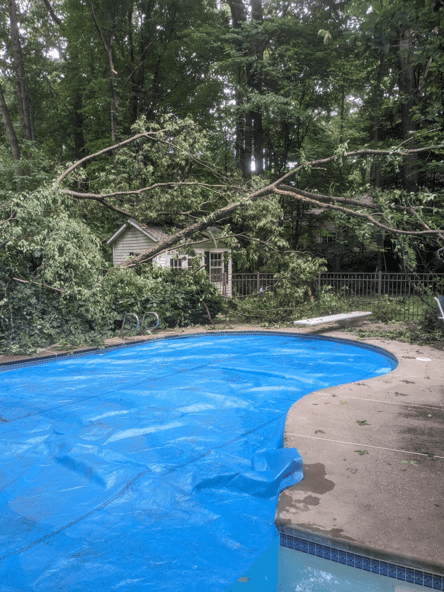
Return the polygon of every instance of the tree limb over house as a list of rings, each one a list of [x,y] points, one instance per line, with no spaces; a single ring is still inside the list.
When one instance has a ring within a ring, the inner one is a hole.
[[[157,183],[136,190],[107,193],[84,193],[61,188],[61,192],[77,200],[93,200],[119,214],[137,219],[134,213],[111,204],[108,200],[128,195],[142,195],[159,188],[182,188],[194,186],[210,190],[226,191],[237,195],[237,200],[202,217],[197,221],[174,233],[153,248],[133,258],[125,267],[132,267],[152,261],[158,254],[171,248],[195,234],[230,217],[242,206],[265,198],[274,194],[283,195],[315,206],[342,213],[372,225],[377,228],[396,235],[433,238],[439,241],[444,241],[444,228],[433,224],[429,216],[444,215],[444,207],[435,208],[421,203],[419,198],[415,204],[385,203],[381,210],[381,205],[373,201],[367,192],[360,198],[322,195],[305,191],[287,183],[305,169],[328,164],[343,159],[374,157],[384,157],[404,159],[416,154],[435,153],[444,149],[444,145],[438,145],[412,149],[397,149],[387,150],[365,149],[337,153],[328,157],[300,164],[269,185],[250,192],[238,184],[214,184],[190,181]],[[167,141],[161,136],[165,129],[153,132],[141,133],[86,157],[73,164],[58,177],[56,183],[63,181],[70,173],[83,164],[106,153],[114,152],[127,145],[142,139],[165,143],[177,149],[173,141]],[[429,214],[427,221],[422,218],[423,214]],[[189,157],[196,161],[196,156],[188,154]],[[205,167],[209,164],[202,162]],[[395,221],[398,213],[399,220]]]

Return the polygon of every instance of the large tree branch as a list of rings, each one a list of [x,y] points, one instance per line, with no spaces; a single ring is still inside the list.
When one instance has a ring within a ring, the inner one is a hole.
[[[356,218],[365,219],[373,225],[389,232],[397,234],[416,236],[426,236],[424,235],[440,236],[444,237],[443,231],[428,229],[424,230],[410,231],[399,229],[383,224],[375,219],[374,217],[368,214],[332,204],[320,202],[320,201],[306,197],[298,193],[297,190],[293,191],[285,191],[277,189],[276,188],[274,192],[280,195],[288,195],[298,200],[328,209],[341,212]]]
[[[48,12],[55,23],[60,26],[64,26],[62,21],[56,14],[49,1],[50,0],[43,0],[44,3],[48,11]]]
[[[62,190],[62,193],[78,199],[87,199],[100,201],[105,198],[113,198],[123,196],[138,195],[152,191],[158,188],[173,187],[171,188],[184,187],[188,187],[192,186],[210,189],[234,189],[238,191],[242,190],[241,186],[219,185],[214,185],[197,182],[166,182],[162,183],[157,183],[150,186],[135,190],[120,191],[106,194],[83,193],[70,190]]]
[[[64,292],[64,290],[51,286],[45,283],[40,283],[40,285],[47,288],[58,292],[63,294]],[[33,281],[29,281],[13,277],[13,280],[20,283],[29,284],[35,284],[35,282]]]
[[[337,198],[312,194],[287,186],[283,190],[284,182],[293,177],[306,168],[332,163],[340,157],[336,154],[329,157],[308,162],[299,165],[272,183],[214,212],[172,235],[151,249],[133,258],[129,264],[123,267],[133,267],[139,264],[151,261],[159,254],[171,248],[195,234],[222,220],[229,218],[245,203],[254,202],[272,194],[288,195],[295,199],[342,212],[354,217],[365,220],[377,227],[392,233],[411,236],[427,236],[444,238],[442,229],[430,229],[422,223],[425,230],[407,231],[381,223],[369,214],[351,209],[351,207],[368,207],[365,203],[347,198]],[[444,149],[444,145],[434,145],[410,150],[385,150],[367,149],[352,151],[342,154],[342,158],[374,156],[394,156],[405,157],[412,154],[426,153]],[[83,163],[96,157],[119,148],[144,137],[153,140],[157,140],[156,136],[162,132],[145,132],[86,157],[71,166],[58,178],[57,182],[61,181],[72,171]],[[103,196],[99,197],[93,194],[87,199],[95,199],[107,207],[114,207],[104,201]],[[78,199],[83,199],[86,194],[75,195],[75,192],[67,193]],[[350,207],[346,207],[335,205],[334,201],[338,201]],[[120,211],[126,215],[130,213]]]
[[[365,149],[347,152],[341,155],[342,158],[346,158],[372,156],[398,156],[403,158],[412,155],[440,150],[444,150],[444,143],[439,145],[435,145],[409,150],[391,149],[387,150],[369,149]],[[340,158],[339,154],[334,154],[329,157],[308,162],[299,165],[284,175],[273,184],[273,186],[281,185],[285,181],[292,177],[300,171],[305,168],[328,164]]]
[[[73,171],[85,163],[104,154],[115,151],[116,150],[134,142],[141,138],[146,138],[150,139],[155,140],[157,135],[165,132],[169,130],[163,129],[163,130],[144,132],[131,137],[125,140],[103,149],[93,154],[87,156],[79,160],[74,163],[69,167],[56,179],[56,183],[60,183],[64,179]]]
[[[122,209],[107,202],[100,196],[92,196],[90,195],[87,199],[96,201],[102,204],[105,208],[109,209],[114,212],[127,217],[131,217],[133,216],[131,212]],[[76,194],[76,192],[71,192],[67,190],[63,190],[62,193],[69,195],[75,199],[84,199],[84,194]]]
[[[359,207],[363,207],[376,210],[380,208],[380,205],[372,201],[372,195],[364,194],[360,199],[339,197],[313,193],[286,185],[279,185],[279,189],[286,191],[297,191],[297,193],[308,198],[312,198],[324,203],[341,203],[347,205]],[[391,209],[401,212],[409,212],[413,214],[413,210],[412,206],[404,206],[397,204],[391,204]],[[425,212],[432,213],[436,213],[436,208],[420,205],[421,209]]]
[[[241,199],[240,201],[233,203],[218,210],[205,217],[199,221],[172,235],[153,248],[132,259],[132,263],[122,267],[134,267],[139,264],[153,260],[159,254],[171,248],[181,241],[186,239],[196,233],[206,229],[211,226],[224,219],[232,216],[242,204],[245,200]],[[268,186],[249,195],[247,199],[252,202],[256,201],[261,198],[272,193],[271,186]]]

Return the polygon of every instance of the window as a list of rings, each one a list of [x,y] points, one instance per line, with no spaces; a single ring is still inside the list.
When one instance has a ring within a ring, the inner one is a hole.
[[[210,281],[215,282],[221,282],[223,279],[223,273],[224,269],[223,262],[223,253],[210,253]]]
[[[170,261],[170,267],[173,269],[182,269],[182,259],[176,258],[171,258]]]
[[[333,243],[336,242],[336,233],[332,233],[334,234],[322,235],[318,235],[318,239],[317,242],[325,244],[329,243]]]

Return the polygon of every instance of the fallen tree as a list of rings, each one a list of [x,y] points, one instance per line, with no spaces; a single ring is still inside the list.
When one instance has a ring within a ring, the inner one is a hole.
[[[410,237],[423,237],[435,240],[439,246],[444,242],[444,200],[427,192],[405,195],[396,201],[384,198],[384,194],[377,199],[368,188],[360,196],[354,197],[325,195],[306,191],[297,186],[298,175],[308,169],[352,159],[384,158],[393,163],[398,164],[413,155],[429,154],[435,157],[443,152],[444,144],[412,149],[395,148],[387,150],[366,149],[347,151],[342,146],[332,156],[302,163],[271,183],[252,191],[248,191],[248,186],[229,182],[214,184],[193,181],[154,183],[148,186],[133,190],[98,193],[81,192],[60,188],[62,193],[77,200],[87,200],[94,201],[118,214],[138,219],[134,211],[122,209],[110,200],[117,200],[123,196],[145,196],[158,189],[172,189],[196,187],[208,191],[218,191],[226,195],[236,193],[237,200],[200,216],[198,220],[185,226],[151,249],[133,258],[125,267],[132,267],[152,261],[158,254],[183,244],[194,235],[213,225],[227,221],[241,208],[275,194],[284,195],[298,201],[328,210],[335,211],[360,220],[388,233]],[[166,144],[175,150],[180,149],[172,139],[167,140],[162,136],[168,130],[161,130],[154,132],[145,132],[86,157],[70,166],[55,181],[59,186],[70,174],[87,162],[107,153],[114,153],[129,144],[143,139]],[[209,164],[189,152],[183,155],[193,160],[199,165],[211,168]],[[429,206],[432,199],[436,202]]]

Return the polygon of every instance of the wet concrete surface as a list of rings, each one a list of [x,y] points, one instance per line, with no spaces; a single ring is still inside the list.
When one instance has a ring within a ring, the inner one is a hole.
[[[285,446],[298,448],[304,462],[304,478],[299,484],[282,492],[279,499],[275,524],[294,536],[318,535],[351,551],[380,559],[387,559],[444,576],[444,350],[379,339],[365,342],[382,347],[397,357],[400,365],[390,374],[311,393],[293,405],[287,416],[284,439]],[[343,333],[332,331],[327,335],[344,337]]]

